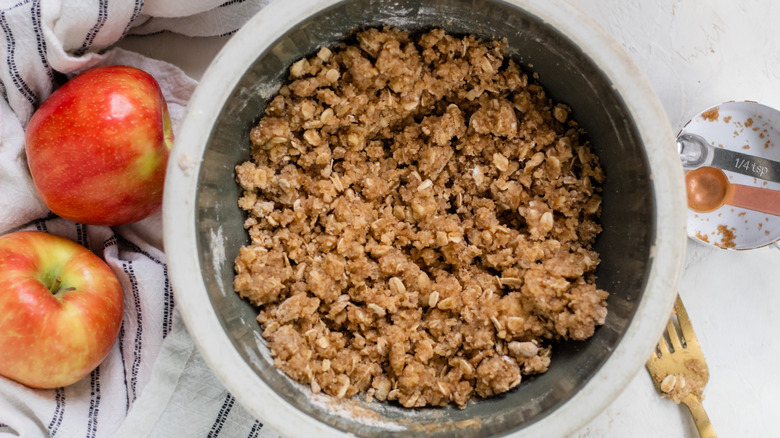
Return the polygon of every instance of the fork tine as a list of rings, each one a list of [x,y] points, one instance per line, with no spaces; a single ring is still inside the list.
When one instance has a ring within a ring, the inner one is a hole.
[[[672,321],[671,317],[667,324],[667,328],[666,330],[673,349],[676,351],[682,351],[682,344],[680,339],[680,335],[677,330],[673,323],[673,319]]]
[[[661,357],[669,355],[670,353],[669,349],[665,340],[665,336],[662,335],[662,336],[658,343],[658,348],[661,354]]]
[[[699,349],[699,344],[689,318],[686,310],[678,294],[675,303],[674,308],[677,315],[678,322],[681,330],[681,334],[688,347],[694,346]]]

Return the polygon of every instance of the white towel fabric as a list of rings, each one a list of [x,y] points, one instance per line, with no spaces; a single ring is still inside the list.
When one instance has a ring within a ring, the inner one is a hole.
[[[196,84],[177,67],[118,49],[105,50],[126,34],[145,34],[168,30],[194,36],[231,34],[269,0],[0,0],[0,91],[5,99],[0,100],[0,234],[23,229],[35,229],[66,237],[90,249],[105,260],[120,279],[125,295],[125,309],[119,338],[106,360],[87,377],[68,387],[51,390],[33,390],[0,376],[0,437],[28,437],[51,436],[67,437],[212,436],[270,437],[276,435],[240,407],[209,370],[193,344],[176,311],[162,246],[160,213],[138,223],[110,228],[77,224],[51,214],[37,196],[27,168],[24,150],[24,127],[37,106],[53,91],[62,74],[69,76],[96,65],[125,64],[144,69],[157,79],[167,100],[176,131],[181,122],[188,101]]]

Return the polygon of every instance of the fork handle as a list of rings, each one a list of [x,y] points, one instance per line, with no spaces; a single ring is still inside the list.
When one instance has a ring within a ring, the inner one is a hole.
[[[688,408],[690,411],[701,438],[718,438],[709,418],[703,407],[700,399],[696,396],[690,393],[681,400]]]

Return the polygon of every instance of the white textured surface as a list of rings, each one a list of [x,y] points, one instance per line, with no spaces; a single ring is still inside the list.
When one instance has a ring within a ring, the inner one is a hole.
[[[706,2],[689,0],[572,0],[577,5],[601,24],[625,47],[648,78],[664,107],[675,131],[701,110],[728,100],[754,100],[780,109],[780,2],[765,0],[711,0]],[[780,402],[780,374],[776,370],[780,357],[780,345],[774,339],[780,328],[780,251],[773,247],[744,252],[724,251],[689,242],[685,268],[679,290],[705,353],[711,374],[703,403],[720,437],[767,437],[780,435],[780,416],[776,412]],[[686,408],[661,399],[655,391],[647,374],[642,370],[612,405],[572,437],[697,437],[696,432]],[[174,35],[162,34],[151,37],[124,40],[120,46],[177,64],[197,79],[227,38],[189,39]]]
[[[760,0],[748,1],[719,0],[715,1],[619,1],[580,0],[575,3],[597,20],[624,46],[647,76],[665,108],[674,131],[702,110],[728,100],[754,100],[780,109],[780,29],[777,25],[780,14],[780,3]],[[767,437],[780,435],[780,418],[776,411],[780,403],[780,376],[775,369],[780,356],[780,345],[773,340],[780,327],[777,313],[780,308],[780,251],[772,247],[745,252],[723,251],[689,241],[685,267],[679,289],[705,354],[711,375],[705,391],[704,405],[720,437]],[[605,411],[579,432],[575,437],[698,437],[686,408],[659,398],[647,374],[641,371],[621,396]]]

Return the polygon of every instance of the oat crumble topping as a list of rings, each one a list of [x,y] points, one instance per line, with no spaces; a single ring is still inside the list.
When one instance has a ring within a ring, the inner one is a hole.
[[[709,377],[709,373],[705,363],[697,359],[689,359],[684,362],[685,369],[683,373],[665,375],[662,379],[661,376],[653,377],[659,384],[663,396],[679,404],[685,397],[691,394],[701,400],[703,399],[703,390]]]
[[[236,166],[237,179],[244,192],[238,203],[249,214],[245,224],[251,240],[236,259],[235,291],[259,308],[258,319],[277,367],[292,378],[335,397],[351,397],[359,393],[369,400],[393,400],[406,407],[454,404],[461,407],[473,396],[487,397],[510,390],[526,376],[547,371],[553,339],[586,340],[605,319],[607,292],[596,288],[594,273],[600,257],[590,248],[599,231],[603,171],[565,104],[553,104],[540,85],[502,52],[503,43],[449,35],[439,29],[414,37],[395,28],[360,31],[354,43],[327,48],[290,66],[290,83],[282,87],[251,134],[251,160]]]

